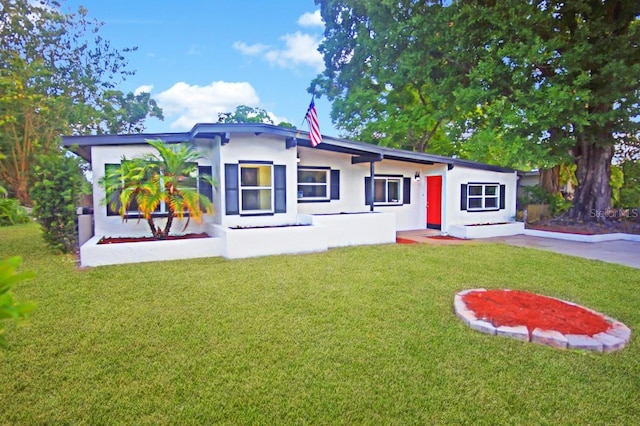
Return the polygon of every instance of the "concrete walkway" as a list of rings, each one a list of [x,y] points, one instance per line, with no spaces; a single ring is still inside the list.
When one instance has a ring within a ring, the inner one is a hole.
[[[495,242],[508,244],[513,246],[534,248],[558,253],[629,266],[640,269],[640,242],[636,242],[621,240],[591,243],[589,242],[577,242],[550,238],[538,237],[523,235],[517,235],[515,236],[490,238],[482,240],[488,242]]]
[[[402,231],[397,233],[398,238],[413,241],[417,243],[440,244],[491,243],[502,243],[514,246],[532,248],[550,251],[558,253],[629,266],[640,269],[640,242],[636,242],[621,240],[602,242],[577,242],[550,238],[521,235],[471,240],[452,239],[452,240],[432,238],[440,234],[439,231],[425,230],[415,230],[413,231]]]

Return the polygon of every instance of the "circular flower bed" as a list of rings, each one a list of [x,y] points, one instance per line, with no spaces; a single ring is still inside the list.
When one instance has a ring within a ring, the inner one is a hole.
[[[557,299],[521,291],[500,289],[496,290],[474,289],[457,293],[454,300],[455,313],[468,325],[476,330],[491,334],[499,335],[559,348],[580,349],[602,352],[610,352],[622,349],[628,341],[631,333],[628,327],[618,321],[584,307]]]

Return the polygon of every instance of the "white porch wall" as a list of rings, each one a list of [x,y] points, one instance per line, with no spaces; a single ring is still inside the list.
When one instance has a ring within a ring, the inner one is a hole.
[[[120,145],[116,146],[95,146],[91,147],[93,183],[93,195],[95,236],[126,237],[151,236],[151,232],[147,223],[144,219],[139,220],[134,218],[124,221],[120,215],[107,216],[107,208],[104,203],[105,191],[98,183],[105,173],[105,164],[119,164],[124,156],[129,159],[148,153],[155,153],[155,149],[148,145]],[[213,221],[213,216],[205,215],[202,224],[197,224],[194,220],[190,221],[186,230],[182,231],[187,221],[186,219],[181,220],[175,219],[172,225],[172,234],[205,232],[206,224]],[[199,165],[210,166],[211,160],[205,146],[201,146],[203,150],[203,158],[199,159]],[[166,219],[158,218],[154,221],[162,227]]]
[[[465,225],[508,222],[514,220],[516,213],[516,202],[517,172],[504,173],[456,166],[447,173],[446,185],[447,191],[446,207],[447,215],[447,226],[454,225]],[[471,182],[504,184],[506,192],[505,205],[505,209],[497,211],[485,212],[476,212],[464,211],[460,209],[461,193],[461,184],[466,184]]]
[[[298,203],[298,212],[302,214],[315,214],[368,212],[370,208],[365,203],[365,193],[364,178],[370,175],[370,163],[351,164],[352,155],[338,153],[316,149],[299,147],[298,151],[301,160],[298,167],[327,167],[340,170],[340,199],[327,202],[312,202]],[[390,174],[411,178],[411,203],[400,206],[375,206],[374,211],[396,214],[396,230],[422,229],[426,227],[426,182],[424,176],[428,174],[443,174],[446,170],[446,165],[426,165],[387,160],[374,163],[375,175]],[[417,170],[421,173],[421,179],[417,182],[413,179]]]
[[[297,173],[296,148],[286,149],[285,138],[281,136],[265,134],[257,136],[253,134],[232,134],[229,143],[220,147],[220,174],[219,183],[221,202],[220,206],[221,212],[220,225],[227,227],[236,227],[267,226],[295,224],[297,215]],[[286,197],[287,212],[270,215],[244,216],[224,214],[225,181],[224,170],[225,164],[237,164],[241,161],[271,162],[275,165],[285,165],[287,186]]]

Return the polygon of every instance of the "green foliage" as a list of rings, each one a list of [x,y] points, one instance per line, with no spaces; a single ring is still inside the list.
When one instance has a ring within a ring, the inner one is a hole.
[[[220,113],[218,115],[218,123],[258,123],[275,124],[266,110],[259,108],[255,108],[244,105],[236,106],[235,112],[231,113],[232,112]]]
[[[20,273],[17,270],[21,262],[21,257],[17,256],[0,261],[0,321],[7,320],[17,321],[28,317],[35,307],[32,303],[20,303],[15,300],[12,289],[16,284],[33,276],[33,274],[24,272]],[[0,323],[0,346],[7,348],[8,343],[4,334],[4,329]]]
[[[50,153],[56,150],[60,134],[94,134],[117,129],[132,130],[141,128],[141,117],[148,110],[152,114],[157,113],[149,99],[125,96],[112,90],[132,73],[126,69],[127,63],[124,54],[133,49],[114,49],[109,41],[100,36],[101,23],[88,18],[88,10],[82,6],[74,13],[65,13],[56,0],[0,0],[0,151],[7,156],[7,161],[0,162],[0,178],[25,206],[30,206],[29,190],[37,179],[33,174],[33,165],[37,155]]]
[[[609,184],[611,188],[611,205],[615,207],[622,207],[620,200],[620,191],[624,183],[624,174],[622,170],[619,166],[614,166],[611,167],[610,183]]]
[[[20,205],[18,199],[0,198],[0,226],[6,226],[20,224],[29,222],[30,219],[26,209]]]
[[[384,0],[317,0],[325,23],[325,38],[320,48],[325,60],[325,70],[313,83],[333,102],[332,117],[338,127],[356,135],[367,135],[373,140],[384,138],[419,149],[420,142],[436,136],[440,129],[453,142],[454,152],[460,157],[524,169],[549,168],[562,163],[576,164],[577,186],[573,216],[589,220],[589,211],[606,209],[610,202],[609,169],[615,145],[637,137],[640,124],[635,118],[640,115],[640,50],[636,47],[640,32],[640,2],[575,0],[538,2],[481,0],[423,2]],[[411,140],[410,135],[418,135],[417,142]]]
[[[620,207],[631,208],[635,208],[640,207],[640,162],[632,160],[627,160],[620,165],[624,178],[623,184],[620,188],[620,198],[619,203]]]
[[[65,253],[78,251],[76,225],[76,209],[80,196],[86,189],[87,182],[82,175],[80,161],[77,157],[66,155],[61,152],[57,153],[40,157],[38,163],[34,168],[34,172],[39,176],[39,180],[34,184],[30,193],[34,203],[34,215],[42,227],[44,240],[52,249]]]
[[[105,190],[106,196],[104,202],[126,219],[131,203],[135,200],[139,212],[147,222],[154,237],[164,240],[169,234],[174,218],[182,219],[186,214],[188,219],[185,225],[185,230],[192,218],[200,222],[205,211],[210,215],[213,211],[213,204],[209,198],[198,193],[195,183],[197,179],[213,184],[211,176],[199,175],[197,163],[200,155],[194,148],[186,144],[166,144],[159,140],[147,140],[149,144],[158,152],[129,160],[123,157],[120,167],[109,169],[99,183]],[[162,202],[166,204],[168,213],[164,228],[157,226],[153,215]]]
[[[149,93],[143,92],[137,94],[129,93],[125,96],[120,90],[110,90],[104,93],[104,105],[102,109],[104,116],[104,122],[98,133],[106,132],[112,134],[129,133],[142,133],[145,129],[144,121],[148,117],[154,117],[163,120],[164,118],[162,109],[157,104],[155,100],[151,98]]]
[[[571,208],[572,204],[570,200],[565,199],[561,193],[552,194],[548,192],[540,185],[533,185],[522,188],[524,195],[519,201],[519,205],[538,204],[544,204],[549,205],[551,215],[556,216],[567,212]]]

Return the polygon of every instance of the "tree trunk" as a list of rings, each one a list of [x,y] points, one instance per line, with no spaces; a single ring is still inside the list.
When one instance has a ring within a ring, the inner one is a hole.
[[[560,165],[557,165],[551,168],[546,168],[540,169],[539,180],[540,185],[544,190],[550,194],[556,194],[561,191],[560,176]]]
[[[611,198],[610,177],[611,163],[614,152],[614,146],[610,145],[601,146],[587,141],[585,137],[581,136],[574,152],[577,167],[576,174],[578,183],[573,200],[573,207],[569,212],[569,216],[578,220],[603,222],[606,218],[606,210],[610,208]]]

